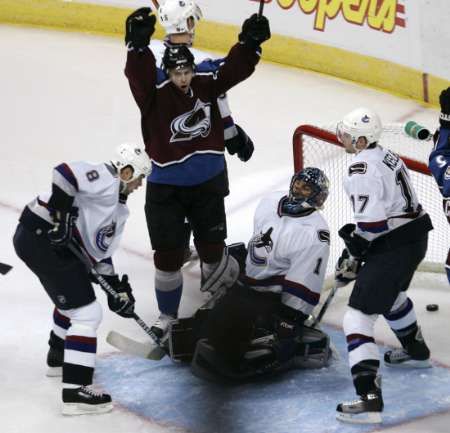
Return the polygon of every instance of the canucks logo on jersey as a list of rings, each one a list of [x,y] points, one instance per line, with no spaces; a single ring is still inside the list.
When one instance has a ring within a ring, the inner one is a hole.
[[[258,266],[265,266],[267,263],[267,258],[257,255],[256,249],[264,248],[267,254],[271,253],[273,246],[273,242],[270,236],[273,230],[273,227],[270,227],[265,233],[261,233],[253,237],[250,241],[248,251],[249,249],[250,258],[253,263]]]
[[[107,226],[102,227],[97,233],[96,238],[96,244],[99,249],[104,252],[106,252],[111,244],[115,234],[116,230],[116,222],[112,222],[112,223],[107,225]]]

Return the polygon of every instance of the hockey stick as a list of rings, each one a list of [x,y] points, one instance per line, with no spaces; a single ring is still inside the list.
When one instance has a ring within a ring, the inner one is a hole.
[[[337,291],[338,287],[338,285],[336,281],[335,282],[335,283],[331,289],[330,292],[327,297],[319,312],[317,316],[313,321],[311,325],[311,327],[315,327],[319,324],[332,301]]]
[[[0,274],[5,275],[12,269],[12,266],[7,264],[3,263],[0,262]]]
[[[262,15],[263,17],[263,13],[265,2],[265,0],[260,0],[258,15],[258,17],[259,19]]]
[[[94,266],[84,250],[78,242],[73,241],[73,243],[69,243],[68,248],[85,266],[105,291],[112,296],[117,299],[119,295],[100,273],[96,270]],[[155,348],[160,349],[155,351],[155,356],[159,356],[160,360],[166,353],[160,339],[142,319],[135,313],[133,313],[132,317],[144,331],[153,341],[155,344]]]

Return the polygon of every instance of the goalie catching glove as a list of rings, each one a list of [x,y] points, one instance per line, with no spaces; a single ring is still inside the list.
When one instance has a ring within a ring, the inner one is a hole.
[[[342,287],[348,284],[356,279],[359,271],[361,267],[361,261],[351,256],[346,248],[343,251],[336,264],[335,273],[335,278],[338,287]]]
[[[124,274],[121,280],[119,279],[118,275],[103,275],[103,277],[107,282],[116,292],[118,296],[114,296],[106,291],[109,309],[122,317],[127,318],[132,318],[134,314],[135,300],[134,296],[132,294],[132,289],[128,281],[128,275]]]

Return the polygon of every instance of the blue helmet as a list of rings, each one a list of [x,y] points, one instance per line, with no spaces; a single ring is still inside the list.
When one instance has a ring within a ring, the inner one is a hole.
[[[288,199],[286,205],[292,212],[296,213],[302,210],[314,208],[317,209],[321,209],[329,194],[329,180],[323,171],[318,168],[312,167],[306,167],[294,175],[291,180]],[[309,189],[310,192],[303,190],[303,191],[298,190],[303,186],[304,189]],[[300,181],[304,184],[299,184]],[[304,188],[305,186],[309,188]]]

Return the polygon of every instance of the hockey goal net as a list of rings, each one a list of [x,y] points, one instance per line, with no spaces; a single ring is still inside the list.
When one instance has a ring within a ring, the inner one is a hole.
[[[295,130],[293,138],[294,166],[296,172],[304,167],[315,166],[320,168],[326,173],[330,180],[330,192],[323,211],[324,215],[329,223],[331,235],[331,252],[326,275],[331,278],[336,262],[342,251],[344,244],[337,234],[340,227],[353,220],[350,203],[343,189],[343,178],[352,155],[346,153],[335,135],[336,125],[332,125],[325,127],[318,127],[311,125],[301,125]],[[424,209],[430,214],[435,229],[430,232],[427,256],[418,269],[425,272],[444,272],[444,264],[446,260],[450,236],[447,222],[442,209],[442,198],[436,184],[427,167],[428,158],[432,145],[430,141],[420,141],[407,136],[403,131],[403,124],[384,125],[380,144],[399,154],[405,162],[410,171],[412,181]]]

